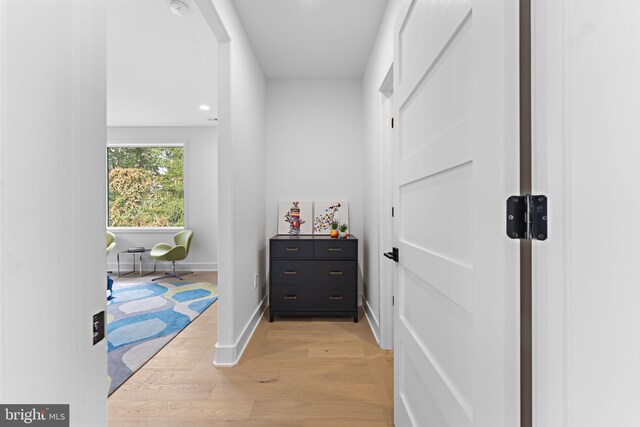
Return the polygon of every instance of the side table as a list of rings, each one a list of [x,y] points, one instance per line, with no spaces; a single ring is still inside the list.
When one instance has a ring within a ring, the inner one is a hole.
[[[135,273],[136,269],[136,259],[139,266],[139,276],[143,278],[143,254],[148,253],[152,250],[146,248],[144,252],[130,252],[127,250],[121,251],[117,253],[117,258],[118,278],[132,273]],[[133,269],[130,271],[121,274],[120,263],[120,255],[131,255],[133,263]],[[157,271],[156,270],[155,263],[153,272]]]

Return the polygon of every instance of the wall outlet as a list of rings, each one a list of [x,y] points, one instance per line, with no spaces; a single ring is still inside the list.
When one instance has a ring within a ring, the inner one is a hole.
[[[258,285],[258,274],[256,274],[258,273],[254,274],[254,281],[253,286],[254,284],[254,289],[256,289]]]

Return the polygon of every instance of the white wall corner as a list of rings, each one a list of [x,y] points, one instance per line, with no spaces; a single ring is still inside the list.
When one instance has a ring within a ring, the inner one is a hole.
[[[245,349],[256,329],[267,307],[267,301],[268,295],[265,296],[255,310],[253,315],[246,324],[242,332],[233,345],[222,345],[218,342],[216,345],[216,354],[213,363],[214,366],[219,367],[232,367],[238,364]]]
[[[378,320],[369,304],[364,295],[362,295],[362,299],[365,315],[378,345],[380,346],[381,341],[380,340],[380,329]]]

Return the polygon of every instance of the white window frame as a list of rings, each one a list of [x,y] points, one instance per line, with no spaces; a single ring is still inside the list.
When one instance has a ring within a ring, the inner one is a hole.
[[[148,147],[179,147],[183,148],[183,170],[184,192],[183,202],[184,204],[184,225],[181,227],[112,227],[108,226],[109,222],[108,176],[105,188],[106,209],[105,214],[105,222],[107,226],[107,230],[116,233],[162,233],[173,234],[188,228],[188,145],[187,140],[107,140],[107,148],[125,148]],[[108,158],[105,156],[105,171],[108,174]]]

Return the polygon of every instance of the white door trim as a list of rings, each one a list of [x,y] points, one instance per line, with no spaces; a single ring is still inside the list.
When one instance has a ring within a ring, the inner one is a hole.
[[[566,329],[565,324],[565,290],[561,282],[554,282],[551,278],[562,276],[567,255],[563,244],[554,245],[550,243],[535,245],[532,252],[532,290],[533,392],[532,413],[534,426],[562,426],[567,424],[564,418],[566,405],[565,356]],[[563,43],[559,42],[564,36],[562,17],[563,2],[542,0],[532,2],[532,187],[539,194],[549,194],[549,183],[567,182],[564,174],[558,172],[566,169],[561,166],[564,161],[563,143],[554,137],[563,134],[563,78],[560,66],[550,67],[552,63],[563,64]],[[563,186],[554,186],[554,195],[548,206],[549,218],[549,234],[555,242],[564,238],[563,209]]]
[[[539,0],[532,2],[533,104],[533,190],[548,196],[549,240],[533,243],[533,345],[534,425],[567,427],[640,426],[640,390],[637,383],[640,376],[640,341],[638,337],[640,288],[638,284],[638,254],[640,199],[637,195],[640,129],[637,124],[639,114],[640,72],[639,28],[640,5],[636,2],[601,2],[574,0]]]
[[[393,303],[392,275],[393,263],[382,254],[391,250],[393,245],[391,209],[393,205],[392,158],[391,152],[392,138],[391,119],[393,115],[393,64],[390,64],[389,69],[380,87],[378,146],[379,175],[378,184],[379,197],[378,201],[379,212],[378,255],[379,259],[380,315],[380,347],[384,349],[393,349]]]
[[[240,42],[232,41],[220,15],[225,13],[224,4],[210,0],[194,0],[197,7],[218,41],[218,154],[218,200],[218,222],[226,225],[219,228],[218,247],[218,287],[219,303],[218,314],[220,321],[218,327],[218,340],[215,347],[226,349],[216,353],[214,364],[221,366],[231,366],[236,365],[242,352],[238,345],[241,335],[236,337],[234,330],[234,320],[235,294],[233,289],[234,277],[234,240],[233,231],[234,217],[233,213],[234,203],[233,196],[234,192],[232,180],[220,178],[231,176],[233,171],[232,152],[232,96],[231,92],[232,80],[231,69],[232,65],[231,50],[231,44]]]

